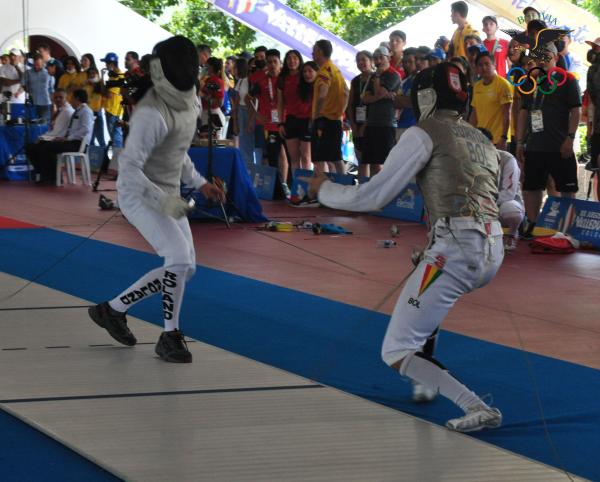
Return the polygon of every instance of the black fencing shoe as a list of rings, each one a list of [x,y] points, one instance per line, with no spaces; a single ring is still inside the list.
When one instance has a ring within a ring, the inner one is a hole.
[[[192,363],[192,355],[189,351],[186,344],[183,333],[176,329],[175,330],[162,333],[156,345],[155,350],[156,354],[164,361],[178,363]]]
[[[112,337],[120,343],[129,346],[134,346],[138,341],[127,326],[127,320],[125,314],[118,312],[111,308],[108,302],[103,302],[103,303],[89,308],[88,311],[90,318],[99,326],[107,330]]]

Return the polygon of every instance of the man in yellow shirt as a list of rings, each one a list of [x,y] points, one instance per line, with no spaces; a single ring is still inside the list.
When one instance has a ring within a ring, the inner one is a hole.
[[[111,87],[103,89],[103,106],[105,111],[106,123],[113,147],[119,148],[123,147],[123,138],[122,129],[120,125],[120,119],[123,113],[121,87]],[[110,80],[116,80],[124,78],[124,73],[118,68],[118,58],[117,54],[113,52],[108,52],[105,57],[99,60],[106,63],[106,68],[109,73]]]
[[[451,19],[453,23],[457,24],[457,28],[452,37],[447,56],[449,58],[456,56],[461,56],[467,58],[464,46],[464,40],[465,36],[474,34],[479,36],[479,32],[475,29],[467,22],[468,6],[463,0],[452,3],[451,8]]]
[[[315,174],[323,173],[328,171],[327,162],[334,163],[336,171],[341,174],[346,173],[342,159],[341,149],[342,143],[342,117],[347,105],[349,90],[339,69],[331,62],[332,44],[327,40],[321,39],[316,42],[313,48],[313,57],[319,68],[314,85],[312,108],[312,158]]]
[[[469,121],[473,126],[489,130],[493,137],[492,141],[499,150],[507,150],[507,144],[509,131],[511,106],[513,99],[513,88],[507,80],[497,74],[494,63],[494,57],[486,51],[478,54],[476,61],[477,72],[481,79],[475,83],[473,90],[472,109]]]
[[[70,105],[73,100],[73,94],[75,90],[85,88],[87,81],[87,74],[81,71],[81,68],[78,60],[72,56],[68,56],[64,62],[65,71],[58,80],[57,88],[64,89],[67,93],[67,101]]]

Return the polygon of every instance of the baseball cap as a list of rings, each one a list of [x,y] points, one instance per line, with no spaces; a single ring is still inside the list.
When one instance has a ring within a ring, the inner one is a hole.
[[[118,63],[118,58],[117,54],[113,52],[110,52],[106,54],[105,57],[100,59],[101,62],[106,62],[104,63],[111,62]]]
[[[9,51],[10,56],[11,55],[15,55],[17,56],[22,55],[22,52],[19,50],[15,48],[14,48]]]
[[[390,57],[390,52],[388,48],[384,46],[380,46],[373,52],[373,56],[383,56]]]
[[[46,66],[57,66],[58,64],[57,60],[53,59],[50,59],[46,64]]]
[[[484,24],[488,21],[490,21],[498,25],[497,19],[495,16],[489,15],[482,18],[482,24]]]
[[[429,57],[437,58],[441,60],[445,60],[446,56],[446,55],[443,49],[438,47],[439,48],[435,48],[430,52]]]
[[[491,54],[486,50],[478,52],[478,53],[475,60],[475,65],[478,65],[480,59],[487,57],[491,59],[492,63],[494,63],[494,60]]]
[[[472,53],[477,52],[478,54],[481,53],[486,53],[488,52],[484,45],[483,44],[479,44],[477,45],[473,45],[469,47],[468,47],[467,51],[470,53]]]
[[[540,49],[540,50],[548,52],[553,54],[556,55],[558,54],[558,50],[554,42],[550,42]]]

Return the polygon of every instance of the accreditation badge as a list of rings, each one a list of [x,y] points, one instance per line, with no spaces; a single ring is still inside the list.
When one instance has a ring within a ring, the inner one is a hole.
[[[271,112],[271,122],[274,124],[278,124],[280,123],[279,114],[277,109],[272,109]]]
[[[362,123],[366,122],[366,118],[367,110],[366,106],[357,106],[355,110],[355,118],[356,122],[361,123]]]
[[[535,110],[531,111],[531,120],[532,132],[536,133],[544,131],[543,116],[542,111],[538,109],[539,110]]]

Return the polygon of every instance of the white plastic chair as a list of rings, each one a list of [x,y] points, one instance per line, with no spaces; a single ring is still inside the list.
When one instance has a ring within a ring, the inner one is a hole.
[[[68,152],[62,153],[57,156],[57,165],[56,186],[62,186],[62,170],[63,164],[66,168],[68,181],[71,185],[75,183],[76,171],[76,162],[79,161],[81,170],[82,183],[91,186],[91,174],[89,158],[87,154],[87,148],[88,144],[87,139],[82,139],[78,152]]]

